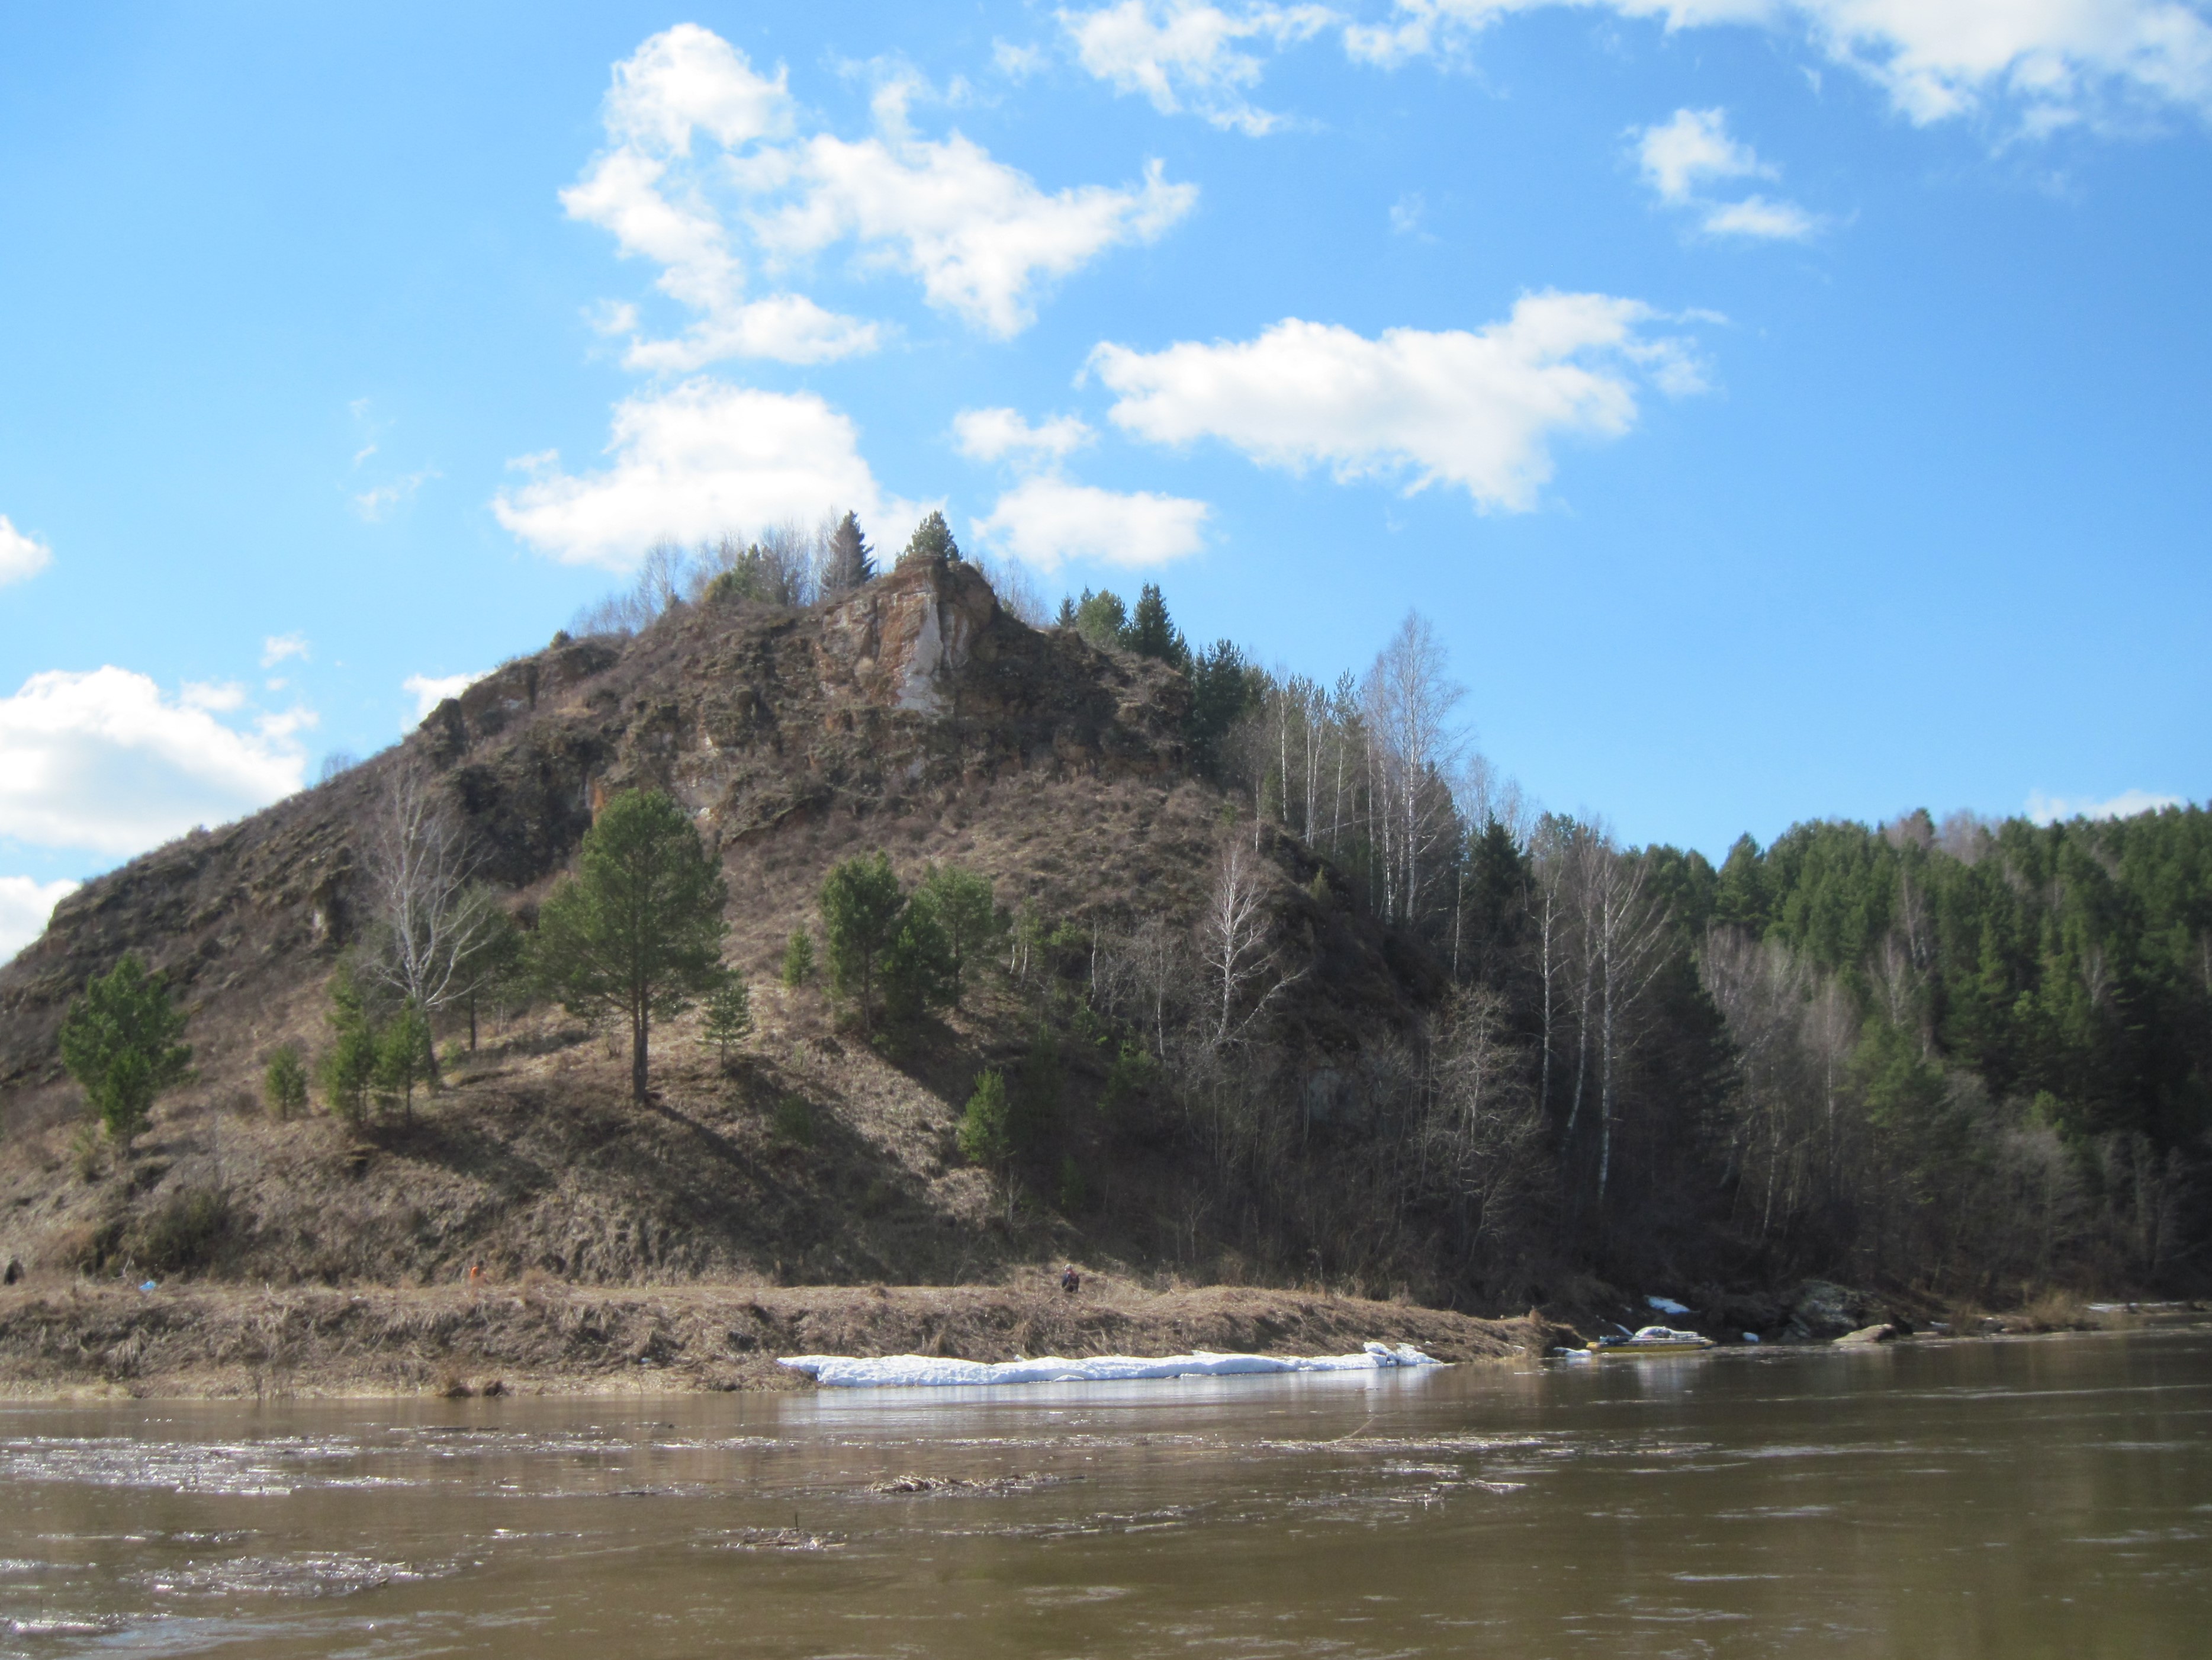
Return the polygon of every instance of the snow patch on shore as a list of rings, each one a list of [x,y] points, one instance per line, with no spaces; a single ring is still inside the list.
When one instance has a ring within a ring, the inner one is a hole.
[[[813,1355],[781,1358],[777,1364],[810,1374],[819,1386],[829,1388],[938,1387],[1067,1382],[1097,1382],[1298,1372],[1345,1372],[1442,1365],[1411,1345],[1367,1342],[1360,1353],[1336,1356],[1291,1357],[1200,1352],[1164,1358],[1109,1356],[1071,1359],[1054,1357],[991,1363],[912,1355],[866,1359]]]

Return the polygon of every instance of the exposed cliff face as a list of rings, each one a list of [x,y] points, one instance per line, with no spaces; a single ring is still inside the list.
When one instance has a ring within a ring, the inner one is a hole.
[[[679,608],[636,639],[565,641],[510,663],[437,708],[402,745],[237,824],[185,837],[90,883],[58,906],[45,936],[0,971],[0,1115],[13,1123],[60,1110],[54,1029],[70,997],[128,948],[168,972],[194,1011],[204,1070],[267,1033],[254,1012],[293,1001],[358,924],[354,891],[358,836],[390,768],[418,760],[445,778],[482,838],[490,877],[518,891],[541,882],[568,860],[600,802],[625,787],[659,787],[685,803],[726,856],[787,828],[838,813],[890,820],[1002,778],[1171,780],[1182,769],[1185,684],[1164,666],[1096,651],[1071,634],[1031,630],[1005,614],[972,567],[922,565],[890,573],[834,605],[801,612],[746,604]]]

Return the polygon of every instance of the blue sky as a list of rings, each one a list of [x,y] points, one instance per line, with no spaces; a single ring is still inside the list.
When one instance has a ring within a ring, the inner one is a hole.
[[[1810,817],[2098,810],[2209,794],[2212,496],[2212,9],[2201,0],[1389,0],[1277,5],[1042,5],[130,7],[0,10],[0,952],[28,939],[68,883],[298,787],[328,752],[381,748],[443,682],[540,644],[659,536],[738,532],[849,504],[888,550],[935,504],[969,547],[1026,562],[1046,591],[1160,581],[1182,626],[1319,678],[1363,667],[1410,606],[1438,625],[1481,749],[1545,806],[1607,814],[1623,836],[1722,849]]]

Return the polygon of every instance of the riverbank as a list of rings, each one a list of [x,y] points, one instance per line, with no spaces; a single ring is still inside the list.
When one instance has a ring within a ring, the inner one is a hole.
[[[807,1380],[775,1364],[778,1354],[922,1354],[990,1361],[1042,1355],[1167,1354],[1199,1349],[1281,1355],[1348,1353],[1367,1341],[1411,1343],[1442,1361],[1533,1361],[1572,1333],[1538,1319],[1489,1320],[1394,1302],[1232,1287],[1158,1292],[1097,1276],[1073,1297],[1049,1287],[779,1287],[706,1285],[605,1289],[551,1280],[425,1288],[252,1288],[210,1283],[143,1290],[78,1279],[0,1291],[0,1395],[10,1398],[347,1396],[806,1389]]]

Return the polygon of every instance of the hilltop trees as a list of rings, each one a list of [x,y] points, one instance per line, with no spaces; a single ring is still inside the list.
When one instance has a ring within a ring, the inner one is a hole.
[[[849,511],[843,515],[829,536],[820,583],[824,596],[849,593],[863,585],[877,575],[871,550],[865,540],[856,514]]]
[[[150,1108],[160,1094],[186,1077],[192,1049],[177,1042],[185,1026],[185,1015],[173,1006],[164,976],[147,973],[136,952],[126,952],[106,975],[91,976],[82,994],[70,1003],[59,1030],[63,1064],[82,1088],[111,1140],[125,1152],[149,1121]]]
[[[650,1025],[682,1012],[692,997],[721,984],[720,946],[725,932],[726,883],[682,808],[664,793],[630,791],[610,800],[584,838],[576,874],[563,879],[544,903],[530,951],[537,976],[574,1012],[618,1013],[631,1030],[631,1089],[635,1101],[646,1100]]]

